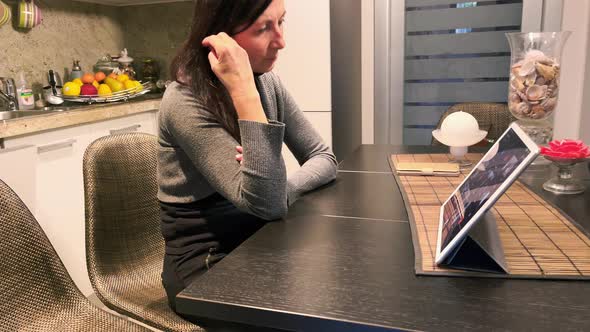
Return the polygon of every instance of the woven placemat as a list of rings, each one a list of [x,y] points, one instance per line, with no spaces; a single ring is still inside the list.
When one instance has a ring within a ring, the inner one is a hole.
[[[491,210],[495,217],[508,268],[509,274],[499,274],[464,271],[438,267],[435,262],[440,207],[471,170],[464,170],[460,176],[451,177],[427,176],[399,176],[395,170],[395,163],[412,161],[417,162],[445,162],[450,160],[450,154],[400,154],[391,156],[390,164],[403,196],[410,220],[415,254],[415,270],[418,275],[478,276],[508,278],[590,279],[590,238],[586,232],[557,208],[544,200],[517,180],[494,205]],[[483,154],[467,154],[467,158],[475,165]]]

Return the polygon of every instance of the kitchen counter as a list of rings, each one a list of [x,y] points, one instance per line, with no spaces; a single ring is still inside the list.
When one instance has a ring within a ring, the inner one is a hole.
[[[6,120],[1,120],[0,125],[0,139],[8,138],[36,133],[54,129],[107,120],[139,113],[158,110],[161,102],[162,94],[147,94],[125,102],[101,103],[90,105],[83,105],[70,103],[62,107],[69,109],[64,111],[58,111]],[[61,108],[57,105],[56,109]]]

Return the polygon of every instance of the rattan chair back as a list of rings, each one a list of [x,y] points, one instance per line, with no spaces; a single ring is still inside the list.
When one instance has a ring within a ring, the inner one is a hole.
[[[478,122],[480,129],[488,132],[486,139],[490,141],[496,141],[512,122],[517,120],[510,114],[507,104],[497,103],[479,103],[473,102],[471,103],[461,103],[451,106],[441,117],[437,125],[437,129],[441,128],[442,123],[447,116],[455,112],[461,111],[466,112],[474,116]],[[439,146],[444,145],[432,137],[431,144]]]
[[[83,295],[75,285],[50,242],[32,214],[15,192],[4,182],[0,180],[0,331],[147,331],[147,329],[108,313],[92,305]]]
[[[91,283],[98,297],[108,308],[143,322],[160,330],[173,331],[201,331],[200,327],[183,320],[169,308],[166,296],[161,280],[164,252],[164,243],[160,230],[159,205],[157,199],[157,153],[158,147],[157,136],[140,133],[104,136],[93,142],[86,150],[83,161],[86,215],[86,238],[87,264]]]

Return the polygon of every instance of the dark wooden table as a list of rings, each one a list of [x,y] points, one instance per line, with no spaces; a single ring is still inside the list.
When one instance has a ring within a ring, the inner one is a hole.
[[[442,277],[419,277],[414,274],[413,250],[407,216],[398,187],[390,172],[387,157],[392,153],[412,153],[437,151],[427,147],[372,146],[362,146],[340,164],[338,180],[322,189],[308,195],[293,205],[286,220],[269,223],[178,296],[177,307],[180,312],[194,316],[287,330],[308,331],[465,330],[590,330],[590,282]],[[529,170],[521,179],[573,217],[588,230],[590,226],[590,190],[581,195],[559,197],[539,190],[542,183],[554,171],[546,166]],[[580,176],[590,179],[586,165],[581,165],[577,171]]]

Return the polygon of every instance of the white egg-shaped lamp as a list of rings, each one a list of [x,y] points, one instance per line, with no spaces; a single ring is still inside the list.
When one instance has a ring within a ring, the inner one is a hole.
[[[433,137],[443,144],[449,146],[451,155],[453,155],[455,161],[459,162],[461,166],[468,166],[472,163],[463,159],[463,158],[467,152],[469,146],[476,144],[485,138],[488,131],[480,130],[477,120],[471,114],[461,111],[452,113],[445,118],[442,123],[440,129],[437,129],[432,132]]]

